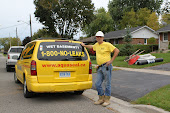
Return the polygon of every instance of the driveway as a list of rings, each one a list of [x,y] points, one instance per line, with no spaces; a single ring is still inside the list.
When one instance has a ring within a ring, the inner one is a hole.
[[[170,71],[170,63],[166,63],[168,64],[157,65],[159,66],[154,66],[146,68],[147,69],[159,70]]]
[[[112,93],[111,95],[120,99],[127,101],[132,101],[137,99],[147,94],[148,93],[157,89],[168,84],[170,84],[170,76],[166,75],[154,74],[141,72],[127,71],[122,70],[118,70],[116,71],[112,71]],[[93,74],[93,83],[94,83],[95,83],[96,77],[97,74]],[[94,84],[93,84],[93,89],[95,89],[95,88]]]

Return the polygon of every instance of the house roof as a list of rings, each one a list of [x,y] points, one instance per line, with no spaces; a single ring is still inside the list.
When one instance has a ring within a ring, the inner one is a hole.
[[[163,32],[167,32],[170,31],[170,24],[168,24],[168,25],[156,31],[159,33]]]
[[[123,38],[127,33],[127,29],[122,29],[124,30],[113,31],[105,34],[105,39],[112,39]],[[155,31],[147,26],[137,26],[139,27],[130,28],[129,30],[131,34],[138,31],[143,28],[146,28],[150,30],[155,33],[157,33]]]
[[[93,42],[95,42],[95,36],[91,36],[93,37],[86,38],[82,40],[79,41],[83,42],[90,42],[88,43]]]

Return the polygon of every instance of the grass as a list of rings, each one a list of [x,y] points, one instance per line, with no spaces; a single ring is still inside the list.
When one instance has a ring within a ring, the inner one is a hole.
[[[169,58],[170,54],[170,53],[153,53],[151,54],[157,58],[163,58],[163,62],[157,62],[149,64],[141,65],[132,64],[134,65],[128,65],[128,62],[124,62],[124,60],[126,56],[120,56],[116,57],[116,58],[113,63],[113,66],[123,67],[132,68],[142,68],[149,67],[162,64],[169,63],[170,63],[170,56]],[[92,64],[96,64],[96,61],[94,60],[92,60]]]
[[[163,87],[159,89],[149,93],[146,95],[140,98],[135,101],[134,101],[131,103],[138,104],[143,104],[157,106],[155,107],[161,108],[167,111],[170,111],[170,84],[168,85]]]

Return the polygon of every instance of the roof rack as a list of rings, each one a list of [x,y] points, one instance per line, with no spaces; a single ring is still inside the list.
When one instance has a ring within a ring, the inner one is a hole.
[[[76,41],[80,41],[78,40],[66,38],[63,38],[51,37],[42,37],[35,40],[67,40]]]
[[[67,38],[62,38],[52,37],[42,37],[35,40],[72,40]]]

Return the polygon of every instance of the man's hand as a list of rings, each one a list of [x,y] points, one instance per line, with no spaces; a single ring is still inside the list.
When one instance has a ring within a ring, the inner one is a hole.
[[[106,65],[107,66],[108,66],[113,63],[112,62],[111,60],[107,62]]]
[[[84,47],[91,49],[93,48],[93,45],[85,45],[82,41],[81,45]]]
[[[81,45],[84,47],[85,47],[85,45],[82,41]]]

